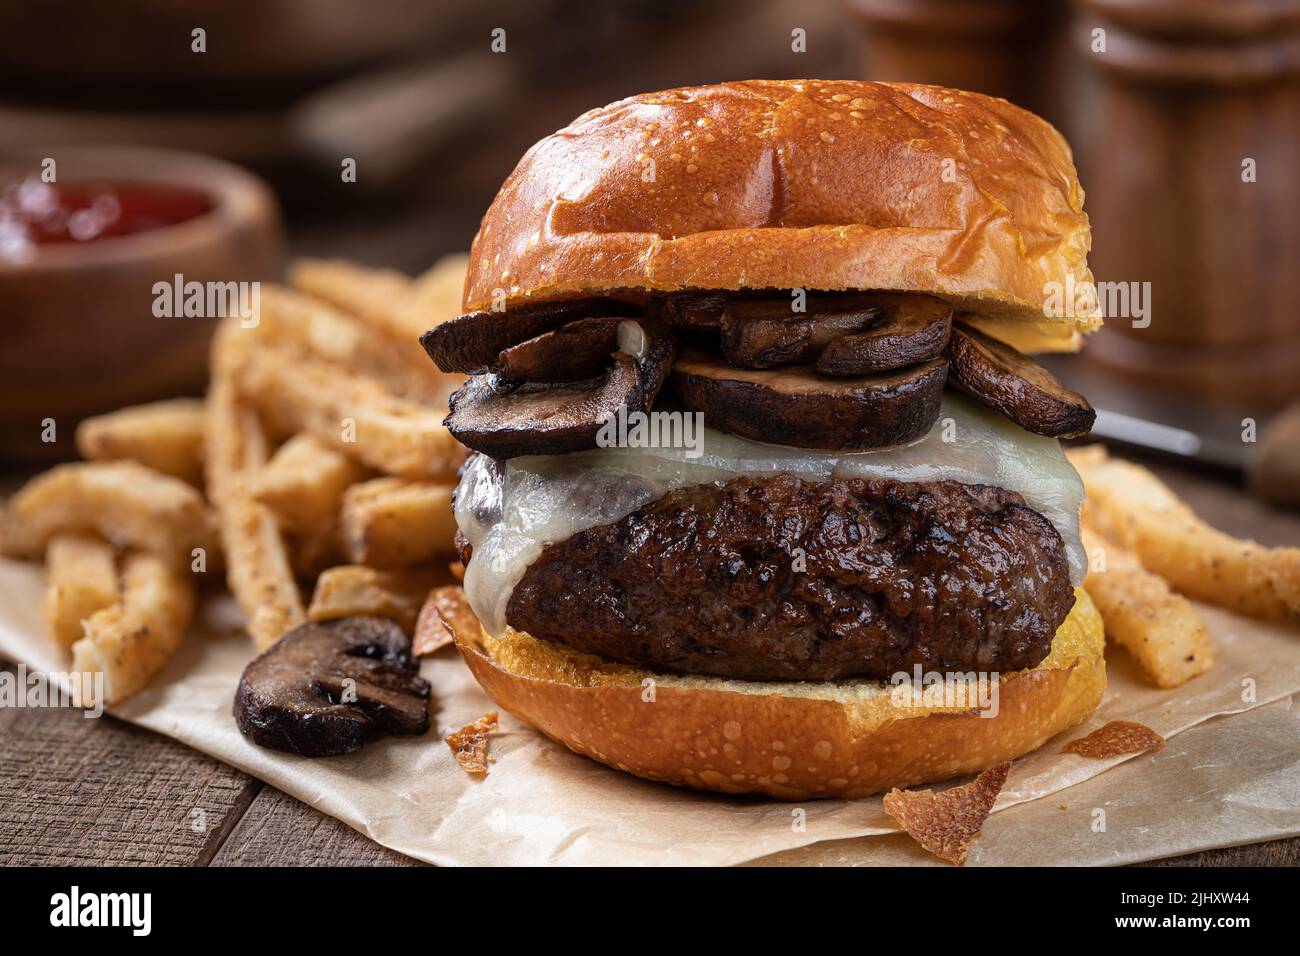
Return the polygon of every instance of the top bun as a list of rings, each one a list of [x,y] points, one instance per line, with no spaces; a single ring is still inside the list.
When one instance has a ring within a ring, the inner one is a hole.
[[[789,80],[736,82],[638,95],[589,112],[530,148],[497,194],[473,243],[464,296],[466,311],[488,308],[504,293],[506,305],[620,292],[665,293],[688,289],[890,290],[933,293],[994,320],[1033,322],[1048,336],[1094,330],[1100,313],[1054,318],[1043,314],[1047,283],[1092,282],[1086,263],[1091,233],[1068,143],[1048,122],[1001,99],[934,86],[854,81]]]

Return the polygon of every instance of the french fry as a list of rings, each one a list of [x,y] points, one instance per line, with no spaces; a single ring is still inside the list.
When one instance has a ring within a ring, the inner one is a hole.
[[[284,350],[267,347],[243,350],[238,372],[239,390],[257,404],[273,411],[299,431],[306,431],[342,453],[377,470],[409,478],[446,478],[453,474],[464,457],[464,450],[441,423],[447,411],[393,396],[380,381],[354,373],[312,357],[296,356]]]
[[[417,337],[428,329],[461,314],[463,293],[469,258],[467,254],[451,254],[441,258],[430,268],[414,280],[410,294],[400,310],[400,328],[408,333],[415,332]]]
[[[103,538],[89,534],[64,533],[52,536],[46,550],[46,595],[42,610],[49,624],[52,637],[63,648],[68,649],[83,636],[83,621],[98,611],[118,601],[118,582],[114,550]]]
[[[290,555],[290,563],[295,575],[300,581],[313,580],[326,569],[337,565],[345,560],[338,542],[337,525],[331,524],[320,529],[301,533],[285,533],[285,543]]]
[[[458,385],[462,378],[441,373],[418,345],[418,336],[397,339],[353,316],[344,313],[327,303],[282,287],[268,286],[264,290],[258,334],[283,346],[288,346],[360,374],[381,380],[394,394],[418,401],[443,405],[451,391]]]
[[[432,327],[459,314],[468,256],[452,255],[442,259],[416,280],[390,270],[370,269],[340,260],[301,259],[290,267],[289,274],[292,285],[359,317],[368,324],[403,342],[416,342],[421,334]]]
[[[1102,559],[1104,566],[1091,568],[1083,585],[1101,613],[1108,640],[1127,649],[1160,688],[1176,687],[1210,669],[1215,661],[1209,632],[1191,602],[1171,591],[1164,579],[1145,570],[1134,555],[1085,526],[1082,539],[1092,561]]]
[[[264,292],[261,324],[257,332],[280,341],[296,342],[320,358],[337,363],[347,363],[376,338],[368,327],[327,302],[279,286],[270,286]]]
[[[80,673],[102,672],[104,676],[104,704],[115,704],[142,689],[163,666],[182,642],[193,614],[195,588],[191,574],[156,556],[140,552],[127,554],[123,565],[121,598],[118,602],[93,614],[85,621],[84,634],[73,646],[73,670]],[[95,701],[81,700],[79,706],[91,706]]]
[[[282,529],[302,533],[331,528],[337,523],[344,491],[367,476],[367,470],[308,434],[299,434],[286,441],[274,454],[265,466],[250,476],[249,487],[254,498],[271,509]]]
[[[397,338],[409,337],[394,323],[401,306],[411,293],[412,281],[410,277],[396,270],[365,267],[345,260],[304,258],[291,263],[288,270],[289,283],[294,287],[359,317],[369,325],[381,329]]]
[[[374,616],[392,619],[410,635],[414,632],[419,612],[431,588],[449,583],[450,576],[444,567],[426,566],[396,570],[382,570],[359,565],[343,565],[326,570],[319,577],[308,611],[309,619],[319,621],[354,616]]]
[[[259,650],[264,650],[273,644],[285,633],[303,622],[305,618],[301,595],[277,525],[267,510],[249,497],[237,496],[228,507],[222,523],[228,558],[227,580],[231,590],[245,612],[248,630]]]
[[[251,408],[240,404],[236,390],[226,376],[213,378],[209,388],[205,429],[207,453],[205,460],[205,479],[209,497],[219,510],[227,501],[242,491],[253,473],[265,464],[267,456],[266,438]]]
[[[1081,473],[1088,468],[1102,464],[1109,460],[1109,454],[1105,445],[1097,442],[1065,449],[1066,456],[1073,466]]]
[[[1271,548],[1224,534],[1199,519],[1173,492],[1146,469],[1131,462],[1104,457],[1104,452],[1087,451],[1086,455],[1072,455],[1071,460],[1082,475],[1087,493],[1083,519],[1109,540],[1134,553],[1145,568],[1165,579],[1174,589],[1190,597],[1247,615],[1277,622],[1300,623],[1300,547]]]
[[[345,491],[339,515],[339,534],[344,551],[351,562],[379,567],[392,567],[425,562],[437,556],[452,556],[455,552],[453,540],[456,528],[451,506],[453,485],[396,478],[378,478],[354,485]]]
[[[217,506],[222,539],[226,552],[228,584],[245,614],[248,631],[259,649],[266,649],[282,635],[305,620],[305,611],[279,527],[271,510],[252,497],[248,483],[267,460],[266,440],[254,409],[241,403],[229,378],[233,337],[247,332],[225,324],[218,334],[214,356],[214,376],[209,393],[206,435],[207,487]]]
[[[77,428],[75,438],[77,450],[83,458],[95,461],[133,460],[154,470],[199,486],[202,480],[203,402],[198,399],[175,399],[125,408],[83,420]]]
[[[5,548],[14,556],[40,558],[52,536],[67,532],[94,532],[117,546],[129,546],[154,553],[178,565],[190,563],[193,550],[200,548],[211,554],[216,542],[212,520],[202,496],[192,485],[131,461],[81,463],[62,464],[32,479],[11,499],[6,518]]]

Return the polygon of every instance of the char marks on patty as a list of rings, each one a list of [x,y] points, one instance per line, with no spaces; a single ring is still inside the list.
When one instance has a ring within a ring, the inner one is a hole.
[[[786,474],[678,489],[616,523],[593,528],[544,549],[509,599],[507,620],[516,629],[612,660],[676,672],[756,680],[827,680],[854,677],[886,678],[919,664],[926,671],[1010,671],[1036,666],[1050,651],[1052,638],[1074,603],[1064,544],[1055,528],[1013,491],[950,481],[912,483],[877,479],[807,481]]]

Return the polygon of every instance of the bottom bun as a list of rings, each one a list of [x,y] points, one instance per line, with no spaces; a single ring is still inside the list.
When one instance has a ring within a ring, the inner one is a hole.
[[[500,707],[574,751],[612,767],[653,781],[735,794],[756,793],[789,800],[823,797],[853,797],[971,774],[1032,751],[1057,734],[1089,718],[1100,701],[1106,685],[1102,621],[1086,593],[1079,588],[1073,609],[1055,634],[1050,655],[1035,668],[1000,676],[997,686],[997,716],[984,716],[964,698],[913,700],[910,690],[874,680],[774,683],[662,674],[611,662],[509,629],[502,638],[457,633],[457,644],[475,678]]]

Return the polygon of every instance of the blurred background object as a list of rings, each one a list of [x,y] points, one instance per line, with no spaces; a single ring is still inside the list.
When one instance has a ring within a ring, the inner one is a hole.
[[[1261,497],[1280,504],[1300,507],[1300,402],[1294,402],[1273,419],[1263,437],[1258,452],[1248,463],[1248,477],[1251,490]]]
[[[1099,84],[1097,101],[1079,143],[1094,230],[1092,266],[1099,280],[1151,282],[1153,308],[1149,327],[1117,316],[1088,348],[1088,357],[1127,378],[1218,403],[1272,410],[1300,391],[1300,0],[1081,0],[1076,32],[1080,54]],[[1097,29],[1105,30],[1105,51],[1093,52]]]
[[[1068,132],[1069,111],[1065,94],[1072,71],[1068,51],[1068,0],[848,0],[848,5],[859,21],[863,38],[863,74],[866,78],[936,84],[999,96],[1030,109]]]
[[[646,90],[748,77],[856,76],[859,57],[841,0],[634,0],[616,3],[569,0],[124,0],[108,6],[72,0],[0,0],[0,154],[35,144],[45,149],[86,142],[154,146],[208,153],[243,165],[269,179],[287,213],[291,252],[341,256],[416,273],[445,253],[466,249],[495,191],[529,145],[586,110]],[[356,182],[342,182],[339,165],[346,157],[356,160]],[[202,28],[206,52],[193,52],[192,30]],[[803,30],[805,53],[792,50],[792,30]],[[494,29],[504,31],[494,52]]]
[[[283,262],[281,222],[273,195],[258,179],[236,166],[205,156],[154,149],[90,146],[11,154],[0,160],[0,321],[4,339],[0,354],[0,454],[36,459],[70,455],[69,439],[76,422],[87,415],[163,396],[200,393],[206,380],[208,343],[215,324],[210,318],[186,315],[171,293],[178,274],[191,283],[205,284],[277,278]],[[154,314],[159,282],[168,286],[169,318]]]

